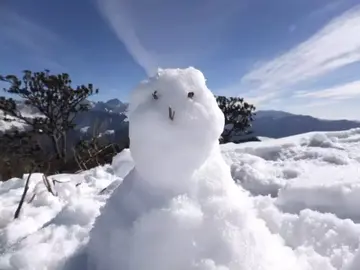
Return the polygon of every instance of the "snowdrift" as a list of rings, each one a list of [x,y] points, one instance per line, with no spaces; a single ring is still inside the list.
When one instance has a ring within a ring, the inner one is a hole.
[[[231,144],[222,146],[222,155],[231,168],[233,177],[238,184],[248,190],[251,195],[258,217],[264,221],[271,232],[280,236],[285,244],[309,261],[313,258],[325,261],[328,265],[324,269],[359,270],[360,259],[350,267],[353,258],[359,248],[360,225],[358,223],[358,202],[348,203],[346,208],[339,207],[347,200],[349,193],[355,198],[360,198],[356,188],[360,183],[359,161],[360,157],[360,129],[348,131],[331,133],[313,133],[265,142],[252,142],[239,145]],[[20,219],[14,222],[13,218],[24,184],[24,179],[13,179],[0,184],[0,269],[8,270],[12,269],[64,269],[68,261],[73,261],[88,243],[89,233],[101,208],[109,196],[109,192],[99,196],[100,191],[111,183],[116,187],[133,167],[133,161],[129,152],[125,151],[114,158],[112,165],[96,168],[78,175],[57,175],[52,177],[65,183],[54,186],[60,195],[56,199],[38,184],[38,195],[31,204],[25,204]],[[305,142],[310,142],[314,136],[322,136],[325,141],[330,140],[336,143],[335,148],[314,147]],[[277,197],[278,194],[290,191],[295,188],[302,188],[313,192],[312,195],[298,196],[294,198]],[[326,161],[330,157],[347,157],[348,163],[341,165]],[[35,174],[27,200],[29,200],[37,183],[41,181],[41,177]],[[331,186],[342,196],[332,197],[325,196]],[[326,211],[320,208],[325,202],[328,206]],[[318,168],[324,173],[319,179]],[[76,183],[83,183],[75,188]]]

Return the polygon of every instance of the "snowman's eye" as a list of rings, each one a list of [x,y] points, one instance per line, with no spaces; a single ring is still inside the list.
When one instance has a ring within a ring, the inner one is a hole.
[[[192,99],[194,96],[194,92],[189,92],[187,96],[189,96],[187,97]]]
[[[152,94],[153,98],[156,100],[159,98],[158,95],[157,91],[154,91]]]

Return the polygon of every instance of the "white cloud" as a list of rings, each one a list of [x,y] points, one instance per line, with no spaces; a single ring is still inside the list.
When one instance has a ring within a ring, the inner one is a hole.
[[[258,65],[241,79],[242,88],[251,89],[250,93],[258,95],[265,92],[275,92],[290,91],[292,87],[299,83],[322,76],[329,72],[353,63],[360,61],[360,9],[359,6],[343,14],[331,21],[320,30],[307,40],[289,51],[270,61]]]
[[[351,99],[355,97],[360,96],[360,81],[356,81],[348,83],[341,85],[339,85],[325,89],[309,92],[303,92],[295,94],[294,97],[303,98],[332,99],[340,100]]]
[[[104,0],[98,0],[98,5],[100,13],[102,14],[104,18],[115,32],[117,36],[123,43],[136,62],[142,67],[143,67],[147,74],[154,73],[158,66],[156,60],[152,54],[145,49],[138,38],[134,28],[132,20],[128,11],[129,11],[128,1]]]
[[[243,1],[233,0],[226,0],[222,1],[214,0],[198,0],[189,5],[182,1],[178,1],[158,0],[154,1],[132,0],[97,0],[97,5],[100,13],[119,39],[124,45],[135,61],[145,70],[148,75],[153,74],[158,68],[179,67],[192,65],[196,66],[201,59],[205,59],[214,52],[217,47],[221,45],[221,36],[224,32],[228,21],[243,5]]]
[[[334,120],[339,119],[360,120],[360,108],[357,103],[350,99],[345,100],[327,99],[322,100],[320,99],[316,99],[312,101],[305,101],[299,104],[291,104],[288,102],[282,109],[291,113],[298,114],[303,114],[324,119],[329,119]]]
[[[279,101],[280,100],[276,99],[276,94],[273,92],[269,92],[271,93],[265,93],[260,95],[254,96],[246,96],[246,98],[247,102],[248,102],[255,105],[255,106],[259,106],[270,100],[271,100],[271,104],[273,104]],[[268,103],[267,105],[269,105]]]
[[[329,99],[327,100],[318,100],[307,102],[304,104],[302,104],[300,108],[307,108],[322,107],[331,105],[336,104],[340,103],[339,102],[338,100]]]
[[[282,100],[281,109],[297,114],[306,114],[325,119],[345,119],[360,120],[360,108],[359,104],[360,96],[360,79],[359,81],[355,81],[338,85],[323,89],[314,91],[296,91],[293,96]]]

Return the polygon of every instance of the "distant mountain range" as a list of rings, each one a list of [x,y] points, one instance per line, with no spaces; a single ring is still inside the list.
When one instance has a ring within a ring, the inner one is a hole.
[[[106,102],[99,102],[87,101],[90,105],[90,110],[85,112],[79,113],[75,119],[76,126],[75,129],[68,133],[67,138],[67,144],[70,149],[81,139],[89,139],[96,135],[100,137],[104,141],[117,142],[120,148],[127,147],[129,143],[128,132],[128,124],[126,111],[128,106],[129,105],[116,99],[113,99]],[[27,126],[19,121],[11,121],[11,122],[3,120],[3,114],[0,110],[0,135],[11,130],[26,130]],[[23,115],[30,117],[33,116],[35,117],[39,115],[37,110],[35,108],[28,106],[21,102],[17,101],[17,106]],[[44,147],[49,147],[48,142],[44,142]]]
[[[360,121],[340,120],[327,120],[311,117],[313,116],[301,115],[297,115],[281,111],[268,110],[266,111],[258,111],[256,114],[252,129],[254,136],[258,136],[274,138],[279,138],[315,131],[337,131],[360,127]]]
[[[314,131],[337,131],[360,127],[360,121],[340,120],[325,120],[303,115],[297,115],[281,111],[265,110],[256,112],[255,119],[253,123],[253,134],[250,136],[278,138]],[[128,104],[116,99],[112,99],[105,102],[100,101],[98,102],[89,101],[91,108],[88,112],[81,113],[76,119],[76,131],[82,136],[90,136],[96,132],[108,137],[112,140],[121,140],[128,136],[128,123],[127,112]],[[17,104],[26,115],[36,115],[37,111],[20,103]],[[4,129],[8,129],[9,123],[5,123],[0,121],[0,128],[4,133]],[[12,128],[18,128],[18,124]]]

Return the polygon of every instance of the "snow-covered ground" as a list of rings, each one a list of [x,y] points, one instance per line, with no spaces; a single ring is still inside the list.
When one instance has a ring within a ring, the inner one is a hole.
[[[133,167],[133,162],[129,151],[125,150],[120,154],[113,158],[113,164],[99,167],[74,175],[66,174],[51,176],[50,180],[55,179],[61,183],[55,182],[54,187],[59,196],[55,197],[46,190],[41,174],[33,174],[30,180],[30,187],[20,217],[14,221],[13,217],[22,193],[27,175],[22,179],[14,178],[0,184],[0,269],[27,269],[31,270],[52,269],[61,269],[62,263],[80,247],[88,241],[88,235],[95,218],[99,214],[99,210],[113,189],[121,182],[123,178]],[[34,195],[32,202],[28,203]]]
[[[253,195],[259,217],[264,220],[272,232],[281,236],[287,245],[295,250],[308,256],[321,257],[327,260],[329,267],[320,269],[348,269],[348,264],[359,247],[360,227],[360,212],[359,208],[360,192],[360,128],[347,131],[320,133],[310,133],[263,142],[251,142],[239,145],[230,144],[223,146],[222,152],[231,169],[233,178]],[[360,269],[360,264],[354,264],[352,270]]]
[[[324,133],[312,133],[262,142],[251,142],[238,145],[230,144],[222,146],[222,154],[231,168],[233,178],[252,194],[258,215],[274,234],[279,234],[286,244],[307,259],[311,257],[319,257],[328,262],[328,269],[344,269],[359,247],[360,227],[359,221],[360,211],[360,128],[351,131]],[[13,216],[21,196],[25,181],[21,179],[13,179],[0,184],[0,269],[62,269],[63,263],[88,241],[89,232],[101,206],[104,205],[109,193],[99,194],[102,189],[113,183],[118,184],[134,165],[129,151],[124,151],[115,158],[112,165],[96,168],[77,175],[57,175],[52,177],[65,183],[54,185],[60,196],[56,197],[45,191],[40,175],[34,175],[26,201],[30,200],[37,185],[37,195],[32,203],[24,205],[20,218],[14,221]],[[76,183],[83,183],[76,188]]]
[[[49,178],[58,180],[54,186],[56,197],[46,191],[40,174],[33,175],[29,191],[19,219],[13,219],[26,179],[13,179],[0,184],[0,269],[59,270],[169,270],[356,270],[360,270],[360,223],[359,205],[360,199],[360,129],[338,132],[304,134],[282,139],[223,145],[220,150],[216,142],[222,130],[223,123],[212,95],[207,88],[202,74],[194,69],[161,71],[158,75],[142,83],[134,92],[129,115],[130,125],[131,151],[125,151],[115,157],[111,164],[74,175],[56,175]]]

